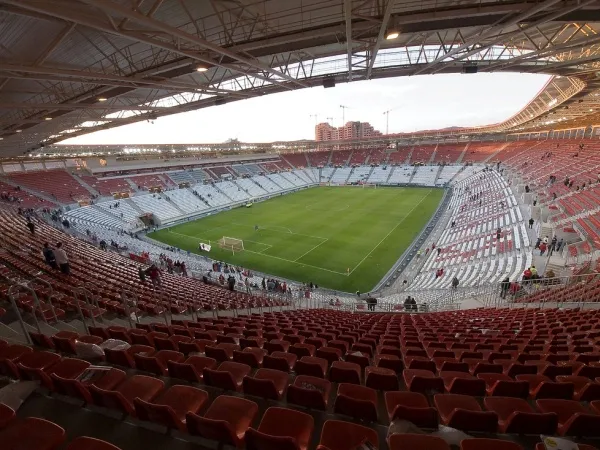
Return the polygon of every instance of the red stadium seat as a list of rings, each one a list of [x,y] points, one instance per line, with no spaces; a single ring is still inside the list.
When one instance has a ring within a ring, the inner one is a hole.
[[[155,398],[164,387],[164,382],[156,378],[140,375],[135,375],[127,379],[113,390],[102,389],[95,385],[91,385],[89,389],[95,404],[106,407],[121,410],[124,414],[135,415],[135,409],[132,401],[137,398],[145,401],[149,401]]]
[[[392,391],[394,392],[385,392],[384,396],[388,415],[390,422],[396,419],[401,420],[406,420],[422,428],[438,428],[438,414],[436,409],[429,406],[426,398],[423,394],[416,392]]]
[[[358,364],[342,361],[334,361],[331,366],[328,377],[331,382],[344,383],[361,384],[361,368]]]
[[[558,416],[553,413],[538,413],[524,399],[507,397],[488,397],[484,399],[484,404],[487,410],[495,412],[498,416],[499,420],[499,431],[503,433],[528,434],[541,434],[554,435],[558,426]]]
[[[105,441],[89,437],[78,437],[72,441],[67,447],[66,450],[121,450],[120,448]]]
[[[496,374],[482,373],[477,376],[486,382],[486,391],[488,396],[514,397],[521,398],[528,398],[529,394],[529,384],[525,381],[515,381],[507,375],[503,374]]]
[[[295,363],[295,370],[296,374],[301,375],[313,376],[315,377],[324,378],[327,371],[328,365],[327,360],[320,358],[314,357],[304,356],[299,360]]]
[[[338,391],[334,406],[334,411],[339,414],[344,414],[359,420],[363,420],[369,422],[377,422],[377,391],[367,387],[358,385],[343,383],[338,384]]]
[[[460,444],[460,450],[523,450],[522,446],[513,442],[505,440],[492,439],[482,438],[477,439],[463,439]]]
[[[282,371],[291,372],[294,368],[296,363],[297,357],[296,355],[290,353],[284,352],[275,351],[270,355],[265,355],[263,359],[263,367]]]
[[[450,450],[450,446],[444,440],[439,437],[419,434],[401,433],[403,434],[394,434],[389,437],[389,450]]]
[[[160,376],[168,376],[168,361],[183,362],[185,357],[182,353],[170,350],[161,350],[151,355],[147,355],[140,353],[134,354],[136,369],[154,374]]]
[[[252,395],[273,400],[280,400],[288,384],[289,377],[288,373],[272,369],[263,369],[258,370],[253,377],[245,376],[243,380],[243,390],[245,394]]]
[[[194,383],[202,382],[204,369],[214,369],[217,367],[217,363],[214,359],[201,356],[191,356],[182,362],[171,360],[167,361],[169,376],[175,378],[185,380]]]
[[[104,350],[107,362],[111,364],[124,367],[135,368],[135,363],[134,356],[137,354],[142,354],[146,356],[152,356],[155,352],[154,347],[146,345],[135,344],[125,350],[118,350],[106,349]]]
[[[394,370],[380,367],[368,366],[365,370],[365,386],[378,390],[387,391],[395,391],[399,389],[398,376]]]
[[[327,380],[311,376],[299,375],[294,380],[293,384],[288,386],[287,395],[287,399],[288,403],[298,405],[306,408],[326,411],[331,390],[331,383]]]
[[[58,448],[65,440],[65,430],[56,424],[40,418],[34,418],[30,417],[19,421],[1,431],[0,432],[0,443],[2,450],[53,450]]]
[[[463,372],[443,371],[439,373],[444,383],[447,392],[456,394],[460,394],[474,396],[484,396],[486,392],[486,385],[484,380],[476,378],[468,373]]]
[[[246,441],[249,449],[260,450],[307,450],[312,434],[314,427],[314,420],[310,415],[297,411],[285,408],[271,407],[264,414],[258,429],[249,428],[246,434]]]
[[[361,444],[368,442],[376,448],[379,446],[379,440],[376,432],[372,429],[360,425],[338,420],[327,420],[323,427],[320,440],[320,445],[330,450],[354,450]]]
[[[16,416],[16,414],[14,410],[8,406],[1,403],[0,404],[0,430],[4,428],[12,422]]]
[[[541,412],[548,413],[556,413],[558,416],[558,434],[562,436],[571,436],[594,437],[600,436],[600,416],[593,413],[577,401],[558,399],[541,399],[536,401],[537,407]]]
[[[424,393],[429,392],[444,392],[444,383],[442,378],[438,377],[433,373],[427,370],[415,369],[405,369],[403,372],[403,377],[406,385],[409,390],[415,392],[420,392]]]
[[[575,389],[573,397],[574,400],[579,401],[590,402],[596,400],[600,400],[600,384],[592,381],[588,378],[580,376],[571,375],[569,376],[557,376],[556,379],[559,382],[565,382],[572,383]]]
[[[226,362],[221,363],[217,369],[204,368],[204,381],[207,385],[220,388],[225,390],[236,391],[241,391],[244,377],[250,373],[251,367],[239,363],[226,361]]]
[[[573,398],[574,390],[574,384],[565,382],[560,383],[556,382],[552,382],[549,378],[543,375],[517,375],[517,381],[525,381],[529,382],[530,394],[531,399],[537,399],[552,398],[569,400]]]
[[[244,438],[247,431],[258,414],[258,405],[251,401],[241,398],[222,395],[214,400],[203,417],[193,413],[187,413],[187,428],[190,434],[202,436],[202,437],[239,448],[243,448],[245,444]]]
[[[475,398],[469,396],[456,394],[436,394],[434,397],[434,402],[439,413],[442,423],[448,426],[469,432],[496,432],[498,425],[498,417],[495,412],[483,411]]]
[[[184,432],[186,428],[186,416],[189,412],[194,414],[198,412],[209,397],[207,392],[201,390],[190,386],[177,385],[171,387],[157,398],[151,401],[145,401],[140,398],[134,398],[134,404],[138,419],[155,422],[170,428],[174,428]]]
[[[86,403],[92,403],[93,401],[89,388],[91,384],[105,390],[113,390],[125,380],[126,376],[125,372],[112,368],[102,372],[102,375],[94,379],[93,383],[87,382],[82,382],[76,378],[64,378],[56,373],[52,373],[51,377],[54,384],[54,389],[59,393],[82,399]]]
[[[233,351],[233,361],[240,363],[245,364],[253,368],[261,368],[265,354],[265,351],[259,348],[253,347],[247,347],[240,351],[237,350]]]

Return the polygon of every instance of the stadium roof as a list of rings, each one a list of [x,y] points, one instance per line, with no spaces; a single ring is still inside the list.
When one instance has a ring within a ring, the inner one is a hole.
[[[0,157],[18,155],[84,133],[260,95],[318,85],[393,76],[463,72],[518,71],[556,75],[531,103],[513,118],[480,131],[519,131],[546,127],[560,121],[596,123],[596,107],[600,111],[598,64],[600,57],[600,0],[495,1],[491,0],[0,0]],[[396,39],[385,39],[392,30],[400,33]]]

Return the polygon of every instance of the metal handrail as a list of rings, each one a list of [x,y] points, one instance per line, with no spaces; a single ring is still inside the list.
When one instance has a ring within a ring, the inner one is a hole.
[[[91,297],[92,293],[83,287],[73,288],[74,298],[75,296],[75,302],[85,330],[86,334],[90,334],[89,329],[82,310],[79,299],[79,295],[82,295],[84,299],[84,303],[89,306],[93,307],[93,303],[90,304],[90,302],[88,299],[88,292]],[[96,327],[94,316],[93,312],[91,315],[93,326]]]
[[[127,290],[121,291],[121,300],[124,307],[125,313],[131,329],[135,327],[134,326],[131,318],[131,314],[129,306],[129,300],[131,300],[137,308],[138,298],[137,294]],[[136,322],[139,323],[139,319],[138,314],[135,314]]]
[[[15,296],[18,290],[24,290],[30,292],[33,296],[34,300],[34,304],[33,315],[35,324],[39,334],[43,334],[36,314],[36,309],[40,306],[39,301],[34,289],[25,283],[19,283],[17,284],[13,284],[9,289],[7,293],[22,329],[25,338],[30,345],[33,345],[33,342],[27,330],[26,326],[16,302]]]
[[[58,318],[56,313],[56,309],[53,304],[51,298],[53,298],[55,295],[53,287],[49,282],[45,280],[40,277],[36,277],[31,280],[28,283],[31,288],[34,289],[33,284],[36,283],[40,283],[44,285],[48,288],[49,288],[48,301],[51,307],[54,317],[55,321],[58,322]],[[37,299],[37,295],[36,293],[36,297]]]

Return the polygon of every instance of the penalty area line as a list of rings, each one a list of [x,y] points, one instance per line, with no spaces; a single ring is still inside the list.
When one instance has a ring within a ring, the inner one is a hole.
[[[378,247],[395,231],[397,227],[403,223],[407,217],[409,217],[416,208],[429,196],[433,189],[430,189],[426,195],[422,197],[422,199],[416,204],[414,206],[407,214],[407,215],[402,218],[386,235],[352,270],[346,275],[350,276]]]
[[[296,264],[303,266],[311,267],[317,269],[340,275],[346,275],[345,273],[339,272],[324,268],[308,264],[306,264],[298,262],[284,258],[279,257],[262,253],[260,253],[248,250],[243,250],[246,252],[257,254],[262,256],[276,259]]]
[[[326,239],[321,242],[306,252],[299,257],[294,260],[294,262],[296,262],[301,259],[308,254],[323,244],[329,240],[327,239]]]

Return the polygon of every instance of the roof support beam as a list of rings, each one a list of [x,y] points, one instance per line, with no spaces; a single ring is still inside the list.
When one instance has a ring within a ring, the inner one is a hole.
[[[413,75],[417,75],[426,71],[432,68],[442,61],[468,49],[471,45],[498,34],[505,28],[512,26],[556,4],[561,2],[563,0],[546,0],[543,2],[538,4],[507,21],[492,26],[483,31],[475,33],[469,36],[464,40],[463,44],[458,46],[438,57],[422,68],[416,71]]]
[[[170,26],[108,0],[81,0],[82,2],[98,8],[103,11],[118,14],[151,30],[162,31],[182,40],[188,42],[219,54],[233,59],[256,69],[270,73],[275,76],[293,83],[302,87],[307,87],[306,84],[290,76],[280,72],[259,61],[242,56],[230,50],[224,48],[174,27]],[[215,65],[214,61],[204,59],[204,62]],[[275,82],[273,79],[269,81]]]
[[[19,73],[37,76],[41,79],[45,79],[54,80],[56,76],[60,82],[66,79],[87,80],[82,82],[101,85],[170,90],[182,92],[195,92],[204,91],[208,93],[237,95],[245,98],[247,95],[241,92],[212,88],[174,80],[165,80],[157,81],[144,78],[129,77],[81,70],[77,70],[58,68],[54,67],[32,66],[6,63],[0,62],[0,72],[10,72],[6,77],[13,78],[19,78]],[[25,77],[35,79],[35,77]]]
[[[81,109],[86,110],[103,110],[126,111],[164,111],[170,108],[159,108],[148,106],[133,106],[114,104],[97,103],[95,104],[71,103],[24,103],[0,102],[0,109],[38,110],[77,110]]]
[[[384,39],[385,34],[391,15],[392,10],[397,0],[388,0],[387,2],[379,32],[375,44],[372,49],[367,69],[366,79],[370,79],[372,70],[379,50],[382,43]]]
[[[347,54],[348,76],[348,81],[351,82],[352,80],[352,0],[344,0],[345,27],[346,40]]]
[[[459,61],[481,52],[493,46],[508,42],[512,39],[514,39],[523,34],[528,30],[539,26],[556,19],[564,15],[593,3],[597,3],[597,0],[588,0],[581,3],[554,12],[541,18],[534,22],[525,25],[520,29],[510,33],[500,35],[491,42],[489,42],[461,55],[457,58],[455,58],[453,62]],[[440,69],[432,70],[432,74],[438,72]]]

